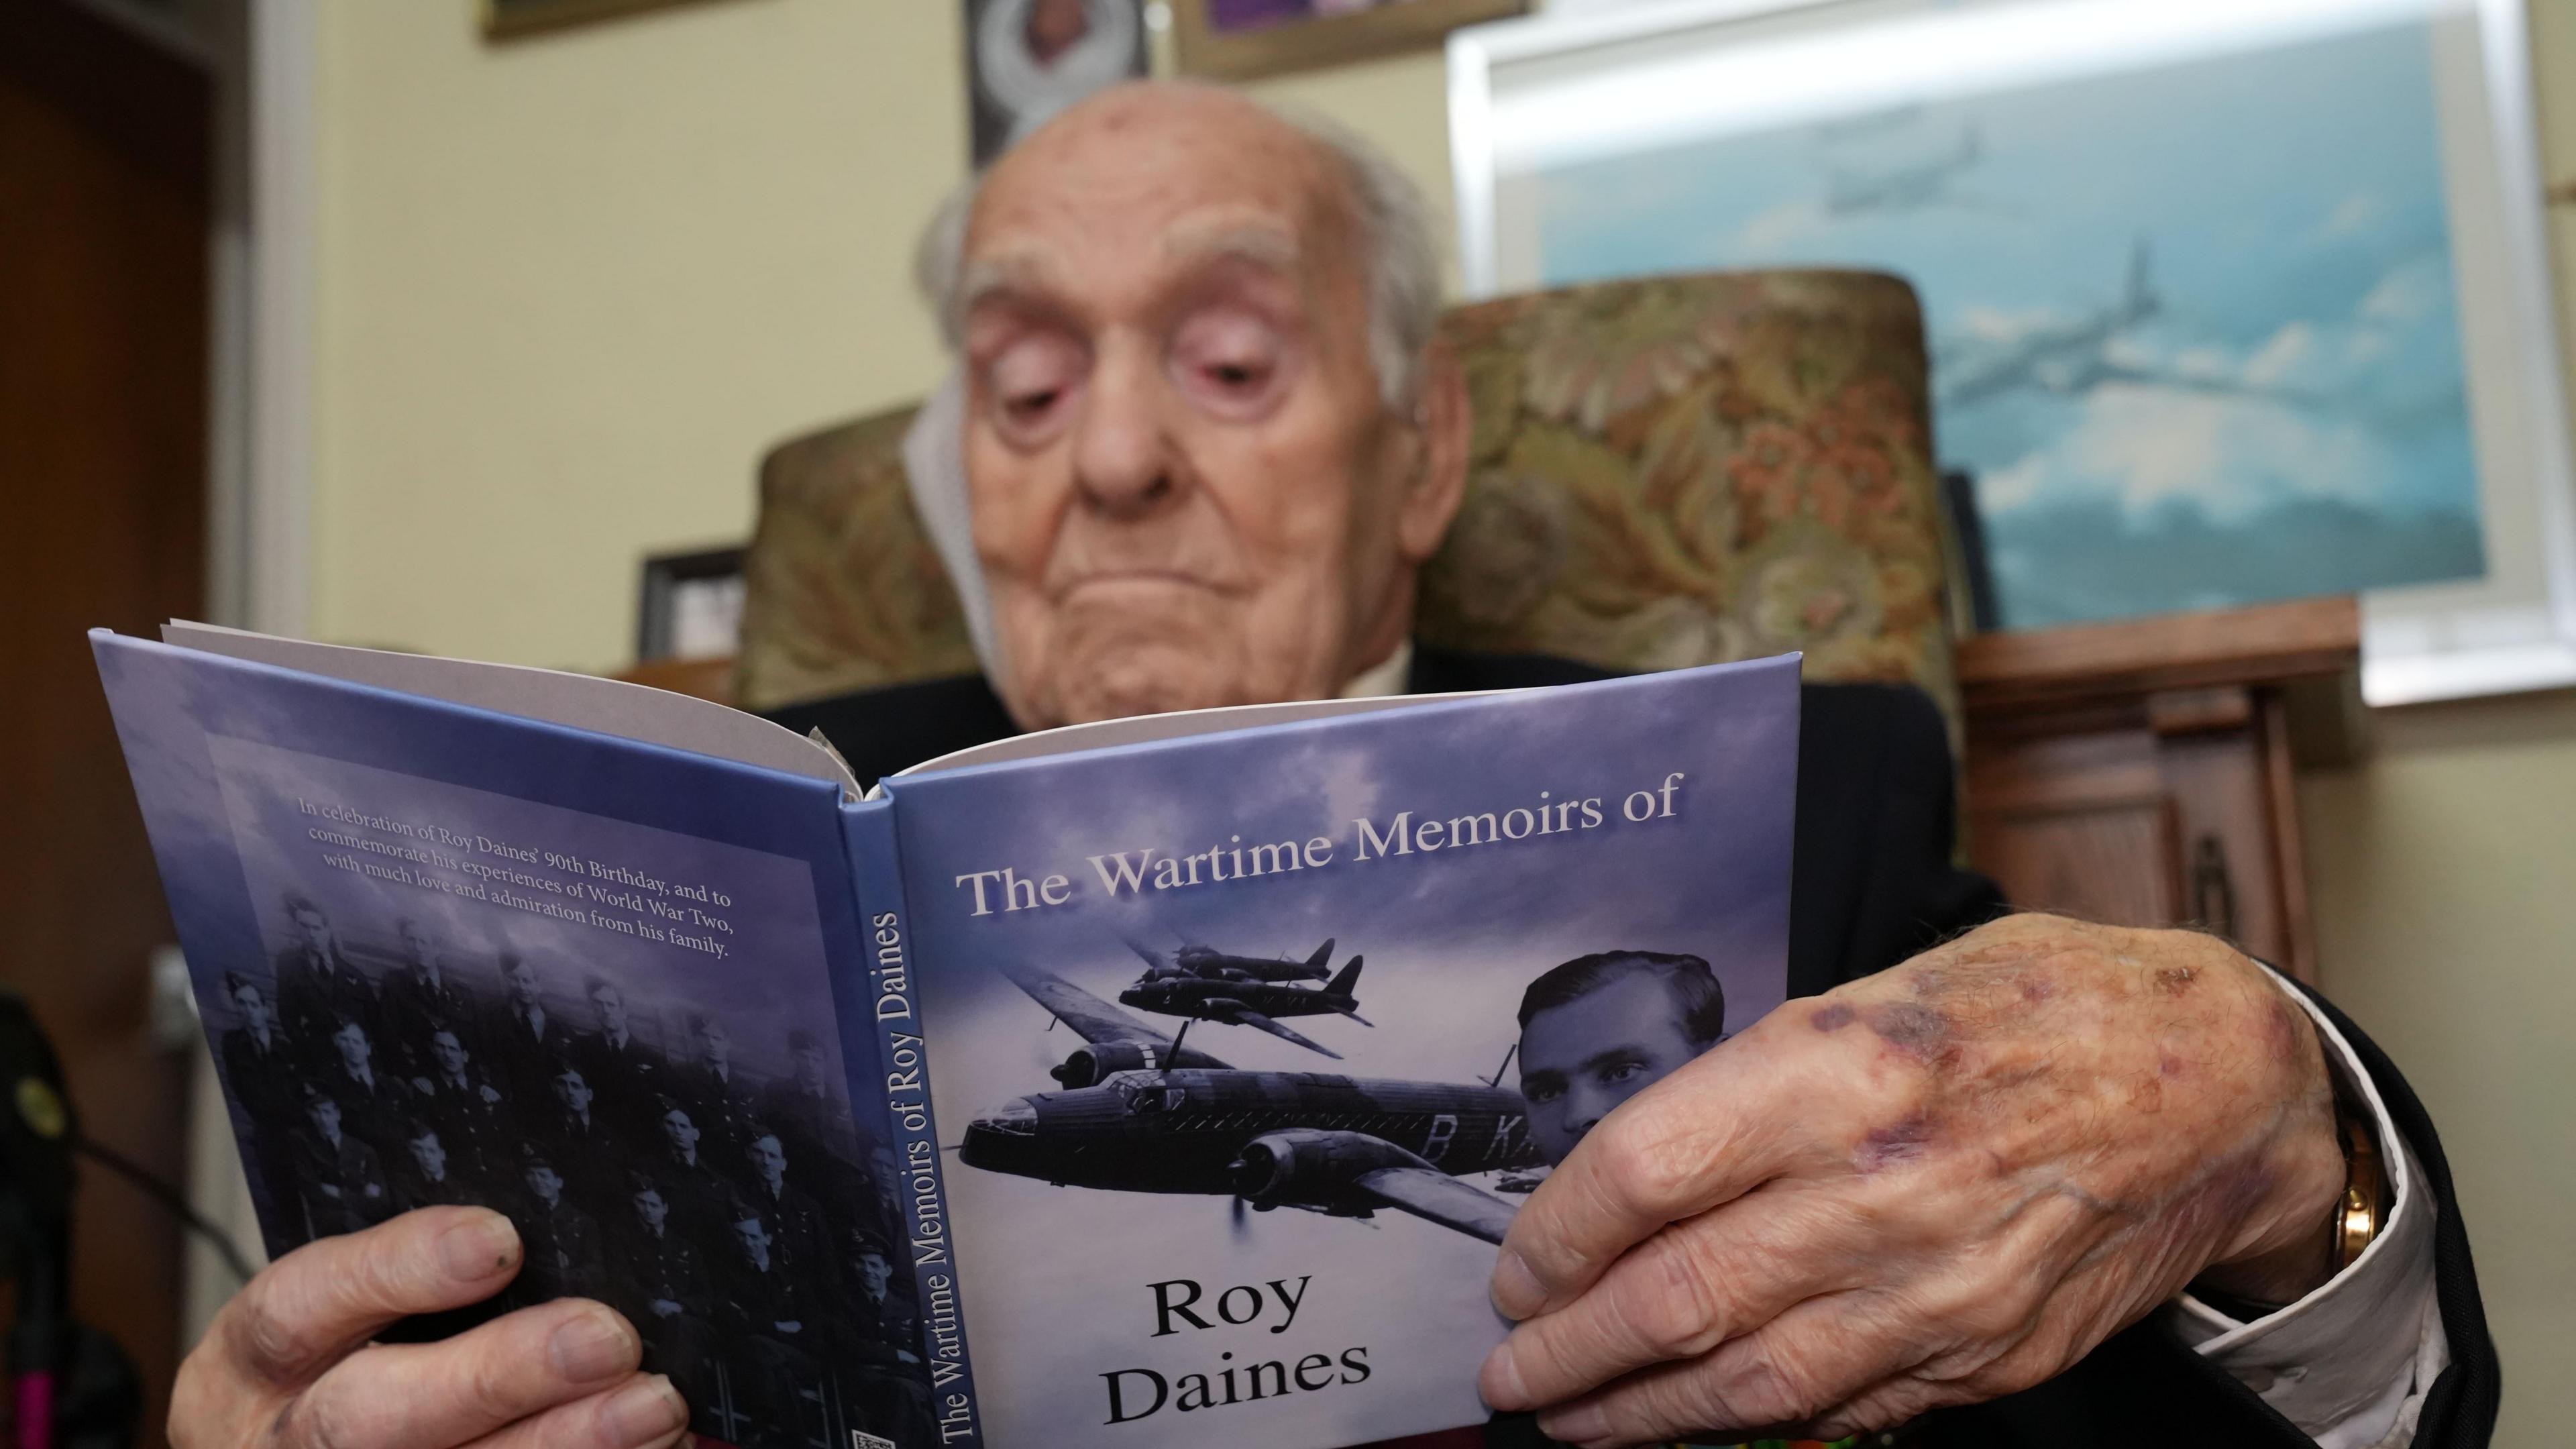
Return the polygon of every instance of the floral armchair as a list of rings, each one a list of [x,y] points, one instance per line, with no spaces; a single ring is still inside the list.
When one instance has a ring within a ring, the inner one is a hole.
[[[1455,307],[1442,330],[1463,363],[1475,411],[1471,479],[1460,518],[1426,576],[1416,633],[1427,642],[1482,651],[1549,653],[1617,669],[1665,668],[1804,650],[1808,678],[1914,681],[1958,719],[1938,481],[1930,457],[1923,334],[1916,296],[1901,279],[1856,271],[1767,271],[1602,283]],[[906,490],[899,447],[913,410],[902,408],[782,444],[764,460],[734,693],[751,708],[976,668],[962,613]]]

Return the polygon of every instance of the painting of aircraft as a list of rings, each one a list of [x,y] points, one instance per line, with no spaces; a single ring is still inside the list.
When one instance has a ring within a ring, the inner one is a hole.
[[[1824,205],[1828,216],[1845,217],[1863,213],[1915,211],[1938,206],[1986,207],[1990,204],[1956,189],[1956,181],[1979,163],[1984,153],[1982,135],[1974,123],[1963,125],[1955,150],[1926,160],[1868,173],[1829,168]]]
[[[2298,389],[2260,386],[2233,378],[2144,365],[2120,357],[2117,344],[2125,334],[2164,313],[2164,301],[2151,279],[2151,243],[2142,235],[2134,243],[2122,292],[2103,306],[2065,323],[2040,327],[2004,343],[1951,342],[1944,350],[1937,378],[1939,401],[1957,407],[2021,389],[2072,398],[2114,382],[2231,397],[2267,399],[2293,405],[2315,405],[2322,399]]]
[[[1066,1089],[1023,1095],[969,1123],[958,1156],[966,1167],[1094,1190],[1228,1196],[1261,1212],[1284,1206],[1359,1220],[1388,1207],[1488,1242],[1500,1243],[1515,1207],[1464,1177],[1540,1166],[1519,1092],[1493,1083],[1448,1083],[1356,1078],[1332,1074],[1237,1069],[1179,1043],[1056,975],[1027,969],[1004,970],[1012,982],[1087,1043],[1051,1074]]]

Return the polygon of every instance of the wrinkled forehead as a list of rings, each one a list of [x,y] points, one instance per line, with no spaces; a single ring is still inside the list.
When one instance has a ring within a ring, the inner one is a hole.
[[[1142,105],[1053,127],[998,162],[977,198],[964,246],[959,299],[969,308],[994,295],[1038,294],[1059,305],[1104,314],[1146,304],[1215,263],[1229,261],[1280,274],[1319,291],[1355,256],[1349,187],[1334,159],[1311,140],[1278,120],[1239,104],[1198,108]]]

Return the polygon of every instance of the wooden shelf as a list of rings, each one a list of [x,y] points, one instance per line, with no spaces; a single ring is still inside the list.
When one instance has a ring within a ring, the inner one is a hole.
[[[2057,699],[2149,694],[2159,691],[2270,684],[2357,672],[2360,655],[2360,622],[2357,602],[2348,595],[2102,624],[1982,634],[1963,641],[1957,655],[1963,699],[1971,710]]]

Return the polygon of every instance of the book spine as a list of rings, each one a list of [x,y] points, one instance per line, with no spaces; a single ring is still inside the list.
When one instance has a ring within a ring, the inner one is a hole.
[[[920,1312],[922,1351],[941,1446],[970,1446],[984,1443],[968,1347],[956,1246],[948,1221],[944,1155],[931,1103],[926,1044],[914,980],[912,942],[891,798],[881,796],[843,806],[844,826],[865,935],[868,987],[884,1079],[877,1094],[886,1105],[901,1180],[898,1206],[905,1228]]]

